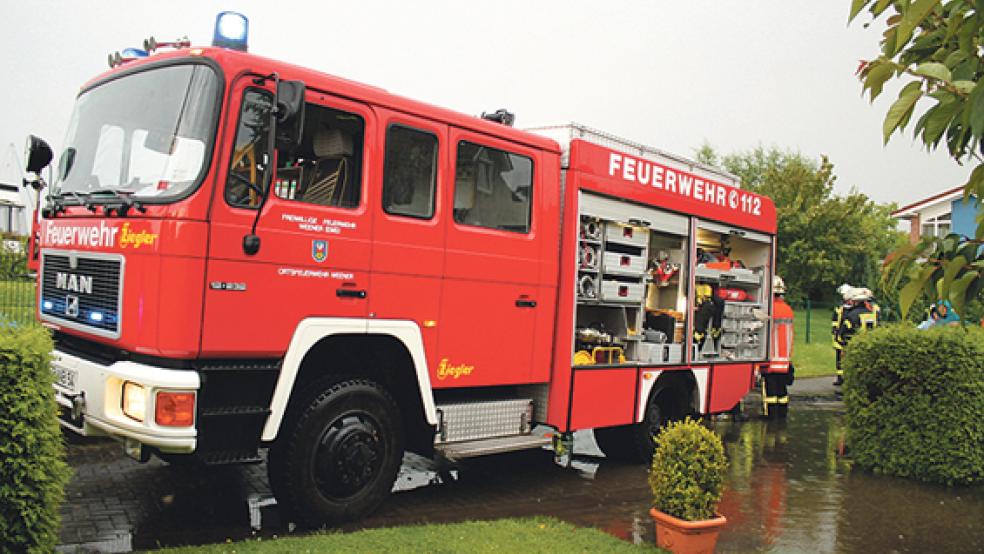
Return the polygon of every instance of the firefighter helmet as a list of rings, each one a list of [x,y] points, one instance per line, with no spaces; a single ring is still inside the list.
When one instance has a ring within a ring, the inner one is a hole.
[[[785,286],[784,281],[779,275],[774,275],[772,285],[774,294],[785,294],[786,290]]]

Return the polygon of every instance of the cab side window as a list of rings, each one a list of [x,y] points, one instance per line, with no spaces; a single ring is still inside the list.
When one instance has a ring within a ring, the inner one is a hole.
[[[233,154],[224,193],[226,201],[233,206],[251,208],[258,207],[264,189],[263,176],[267,163],[266,157],[269,132],[270,111],[272,104],[272,95],[265,91],[250,89],[244,95]]]
[[[519,233],[528,233],[530,229],[530,220],[533,177],[533,163],[530,158],[502,150],[465,141],[458,143],[454,198],[454,219],[458,224],[477,226]]]
[[[362,168],[365,126],[364,119],[358,115],[314,104],[307,104],[303,137],[301,144],[290,153],[278,156],[277,176],[274,182],[274,192],[279,198],[326,206],[353,208],[359,206],[361,198]]]
[[[272,194],[284,199],[326,206],[353,208],[359,205],[361,198],[361,181],[365,123],[361,116],[310,103],[306,107],[304,132],[301,143],[289,152],[277,151]],[[244,95],[234,152],[225,190],[225,198],[231,206],[257,208],[265,188],[263,177],[268,162],[266,154],[269,136],[270,110],[273,96],[267,91],[250,89]]]
[[[438,143],[437,137],[433,134],[399,125],[391,125],[387,132],[383,182],[383,207],[386,213],[425,219],[430,219],[434,215]]]

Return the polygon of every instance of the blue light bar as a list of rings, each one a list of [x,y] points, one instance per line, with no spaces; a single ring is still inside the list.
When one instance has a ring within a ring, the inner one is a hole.
[[[122,58],[140,58],[147,57],[148,55],[147,51],[133,47],[122,50],[121,54]]]
[[[52,310],[54,306],[53,302],[49,300],[45,300],[42,305],[45,310]]]
[[[217,14],[213,38],[213,46],[227,48],[247,52],[248,30],[248,19],[243,15],[236,12],[228,11],[224,11]]]
[[[89,319],[94,322],[102,322],[104,318],[103,313],[94,311],[89,313]]]

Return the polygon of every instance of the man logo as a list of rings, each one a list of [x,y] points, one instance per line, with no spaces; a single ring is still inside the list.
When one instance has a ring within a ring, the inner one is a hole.
[[[327,259],[328,251],[328,242],[325,240],[312,240],[312,258],[319,263],[323,262]]]
[[[78,317],[79,313],[79,298],[74,295],[67,295],[66,300],[65,315],[72,317]]]

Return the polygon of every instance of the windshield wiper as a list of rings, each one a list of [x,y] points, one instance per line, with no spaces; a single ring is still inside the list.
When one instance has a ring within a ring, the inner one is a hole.
[[[118,204],[107,202],[104,203],[105,207],[104,210],[108,216],[114,208],[120,217],[125,217],[129,209],[133,208],[142,213],[147,212],[142,203],[131,198],[132,192],[122,192],[116,189],[104,188],[91,191],[88,195],[90,198],[95,195],[101,195],[108,194],[114,196],[119,202]]]
[[[64,200],[66,196],[73,198],[77,201],[77,205],[83,206],[94,213],[96,210],[92,204],[86,200],[85,196],[72,191],[64,191],[48,197],[52,206],[51,210],[53,215],[55,216],[66,211],[65,209],[67,205]]]

